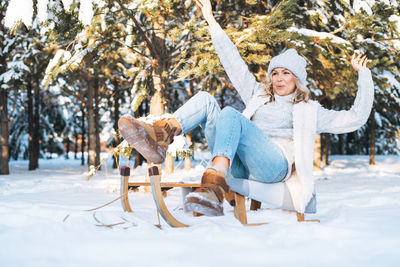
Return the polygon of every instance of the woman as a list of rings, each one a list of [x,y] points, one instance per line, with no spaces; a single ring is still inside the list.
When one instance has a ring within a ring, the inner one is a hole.
[[[140,122],[129,116],[122,117],[118,123],[123,137],[151,162],[158,163],[164,161],[166,148],[175,135],[188,131],[201,124],[213,158],[202,178],[202,187],[187,196],[185,204],[187,209],[210,216],[223,215],[222,203],[224,194],[230,189],[225,179],[226,176],[260,182],[270,186],[260,194],[266,195],[263,199],[282,207],[304,213],[313,196],[314,189],[313,168],[313,153],[316,134],[323,132],[334,133],[342,133],[354,131],[360,127],[367,121],[373,102],[374,87],[370,71],[366,66],[368,59],[360,54],[352,57],[351,64],[358,73],[358,93],[353,107],[348,111],[337,111],[324,109],[318,102],[309,100],[309,91],[306,86],[307,82],[306,61],[292,48],[271,59],[268,69],[270,81],[266,84],[258,83],[239,54],[236,48],[229,38],[214,19],[209,0],[195,0],[208,24],[213,43],[221,62],[231,81],[246,105],[243,114],[228,106],[221,111],[215,99],[205,92],[198,93],[174,113],[172,119],[159,121],[152,125]]]

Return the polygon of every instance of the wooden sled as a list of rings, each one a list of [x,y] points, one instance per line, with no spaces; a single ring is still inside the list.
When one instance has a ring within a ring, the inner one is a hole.
[[[236,192],[232,192],[233,195],[234,193],[234,201],[235,199],[234,208],[234,214],[237,219],[244,225],[249,226],[256,226],[265,224],[269,224],[267,223],[248,223],[247,220],[247,214],[245,204],[245,197]],[[300,222],[320,222],[320,220],[316,219],[306,220],[304,214],[297,212],[296,211],[297,221]],[[250,210],[257,210],[261,208],[261,202],[260,202],[253,199],[251,201]]]
[[[200,187],[200,184],[194,184],[196,183],[189,184],[181,183],[161,182],[161,178],[158,167],[154,166],[149,168],[148,171],[150,179],[150,183],[146,182],[136,183],[129,183],[130,169],[124,165],[121,169],[121,200],[124,211],[129,212],[133,212],[129,204],[128,195],[128,191],[129,187],[135,187],[151,185],[153,198],[158,211],[164,220],[172,227],[188,227],[189,225],[183,223],[176,219],[169,211],[164,201],[163,190],[166,190],[177,187],[188,187],[195,188]],[[267,224],[267,222],[257,223],[247,223],[247,214],[245,204],[245,197],[235,192],[231,191],[225,197],[230,204],[234,207],[234,215],[239,221],[241,223],[246,226],[257,226]],[[251,200],[250,210],[258,210],[261,206],[261,202]],[[319,220],[304,220],[304,214],[296,213],[298,222],[319,222]],[[198,213],[193,215],[198,216]]]
[[[129,189],[134,189],[138,188],[142,186],[152,186],[152,182],[129,182],[130,172],[130,168],[126,166],[122,166],[120,170],[121,178],[121,187],[120,191],[121,197],[121,203],[124,211],[128,212],[132,212],[132,208],[130,206],[129,202],[128,193]],[[172,182],[159,182],[156,187],[161,192],[161,196],[165,196],[166,191],[176,187],[183,188],[196,188],[202,185],[199,183],[194,183]],[[148,169],[156,168],[158,173],[158,168],[154,166]],[[161,179],[159,176],[159,181]]]

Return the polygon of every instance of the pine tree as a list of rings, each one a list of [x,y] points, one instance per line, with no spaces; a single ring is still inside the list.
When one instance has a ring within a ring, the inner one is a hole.
[[[48,12],[54,19],[43,21],[42,32],[58,45],[59,50],[47,70],[44,82],[48,83],[52,80],[57,83],[57,77],[74,72],[99,82],[105,89],[99,91],[99,110],[106,112],[111,108],[110,95],[121,97],[115,99],[113,123],[118,119],[119,112],[126,112],[129,107],[138,115],[146,115],[146,105],[150,102],[150,113],[162,113],[165,108],[171,113],[197,90],[206,90],[215,96],[222,106],[233,105],[239,109],[244,107],[225,74],[210,40],[207,24],[201,17],[198,9],[189,1],[165,0],[139,1],[97,1],[92,8],[84,11],[91,16],[82,16],[83,3],[75,0],[71,6],[65,6],[61,0],[50,2]],[[348,60],[356,49],[364,50],[372,61],[371,65],[375,83],[375,114],[369,123],[356,132],[344,135],[323,136],[324,158],[328,155],[328,142],[333,153],[367,153],[374,150],[378,153],[391,153],[399,151],[394,143],[399,127],[399,81],[398,62],[399,14],[398,5],[392,1],[375,1],[371,7],[368,2],[363,2],[362,8],[356,5],[361,1],[228,1],[218,0],[213,2],[215,17],[236,45],[243,58],[260,82],[264,79],[269,60],[284,48],[294,47],[309,61],[308,74],[309,87],[315,98],[328,108],[347,109],[351,106],[357,89],[357,77]],[[367,143],[376,136],[376,150]],[[192,139],[198,140],[199,134],[193,130]],[[375,133],[373,120],[377,121]],[[127,97],[132,105],[128,106]],[[132,90],[127,90],[129,83]]]
[[[10,144],[12,145],[15,143],[9,142],[10,135],[12,135],[13,120],[8,118],[13,118],[13,114],[15,110],[16,100],[19,96],[16,91],[26,86],[25,79],[29,74],[31,70],[30,69],[25,61],[27,55],[25,53],[26,48],[30,45],[32,40],[28,34],[26,27],[24,27],[11,33],[9,29],[5,27],[5,16],[9,1],[1,1],[0,16],[1,24],[0,32],[1,30],[0,39],[1,45],[0,54],[0,64],[1,74],[0,78],[1,90],[1,155],[1,168],[0,173],[5,174],[9,174],[8,162],[9,158]],[[8,109],[10,94],[12,97],[14,103],[11,110]],[[23,132],[22,131],[18,144],[22,143],[24,138]]]
[[[383,137],[377,144],[385,146],[386,153],[392,153],[396,150],[387,146],[394,143],[395,133],[399,126],[398,115],[398,83],[399,79],[398,64],[395,60],[398,56],[399,20],[397,4],[384,1],[375,1],[373,6],[368,9],[369,3],[364,2],[361,9],[356,3],[341,1],[301,1],[295,14],[299,14],[295,20],[296,25],[288,30],[299,34],[295,38],[289,39],[289,43],[295,44],[297,49],[301,51],[307,58],[311,64],[309,74],[310,88],[318,100],[327,108],[348,109],[352,104],[356,90],[356,76],[349,63],[349,57],[356,50],[362,50],[372,61],[371,68],[375,84],[375,107],[376,115],[370,119],[385,113],[384,121],[392,122],[384,126],[390,133],[391,138]],[[374,141],[370,135],[375,135],[370,127],[374,123],[368,123],[355,133],[345,134],[349,142],[346,142],[344,153],[366,153],[370,150],[372,155],[373,147],[367,144],[368,140]],[[338,137],[333,137],[331,147],[334,153],[338,153],[336,141]],[[361,143],[367,145],[357,145],[353,142]],[[382,135],[377,134],[379,140]]]
[[[8,5],[8,1],[4,0],[1,0],[0,13],[0,74],[0,87],[0,134],[0,174],[9,174],[9,167],[8,163],[9,159],[8,146],[9,133],[8,120],[8,94],[10,89],[10,85],[8,84],[11,79],[12,74],[9,70],[8,63],[11,61],[10,54],[18,40],[17,35],[13,38],[11,37],[8,29],[4,25],[4,21],[6,12]]]

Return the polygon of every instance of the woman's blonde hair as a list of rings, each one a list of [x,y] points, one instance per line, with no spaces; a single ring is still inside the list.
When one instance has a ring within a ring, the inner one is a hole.
[[[293,95],[293,104],[295,104],[299,103],[303,101],[307,103],[310,97],[310,92],[308,88],[302,84],[301,84],[299,79],[295,76],[295,87],[296,85]],[[271,102],[275,101],[275,100],[272,83],[272,79],[268,76],[267,75],[262,83],[265,89],[266,97],[269,97],[269,102]]]

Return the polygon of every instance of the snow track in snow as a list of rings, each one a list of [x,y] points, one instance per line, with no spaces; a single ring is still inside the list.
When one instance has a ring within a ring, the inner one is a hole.
[[[316,214],[308,217],[321,219],[321,223],[297,223],[295,214],[279,210],[270,210],[265,207],[259,211],[248,211],[249,222],[270,222],[270,224],[256,227],[243,227],[233,216],[233,209],[225,202],[224,206],[226,215],[219,217],[193,217],[183,212],[179,188],[170,190],[165,201],[172,213],[180,220],[194,226],[184,229],[171,228],[161,220],[161,230],[153,225],[158,223],[156,211],[151,195],[141,191],[128,195],[134,213],[124,213],[119,201],[95,212],[83,211],[98,206],[118,197],[120,177],[117,171],[107,167],[88,181],[83,174],[87,167],[80,167],[80,160],[53,159],[40,161],[40,170],[27,172],[28,161],[10,162],[11,175],[0,177],[0,266],[121,266],[127,264],[139,266],[210,266],[264,266],[268,265],[291,266],[397,266],[400,262],[400,232],[399,228],[400,214],[400,156],[377,156],[377,166],[368,166],[368,156],[335,156],[330,158],[332,164],[316,174],[318,209]],[[189,172],[179,169],[171,180],[177,177],[201,177],[202,167]],[[131,180],[144,178],[142,170],[138,169],[136,178],[134,171]],[[105,226],[115,224],[112,228]]]

